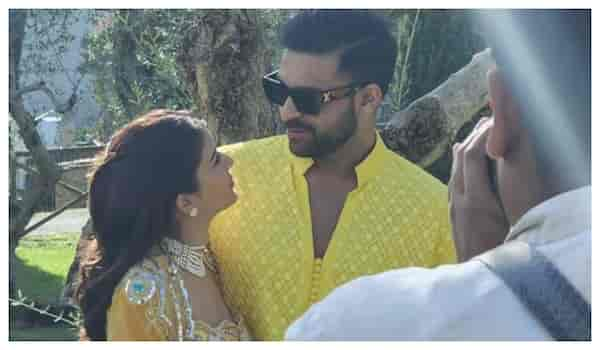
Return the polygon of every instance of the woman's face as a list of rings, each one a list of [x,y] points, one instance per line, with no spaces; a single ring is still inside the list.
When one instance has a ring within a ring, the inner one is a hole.
[[[215,140],[209,132],[203,129],[204,137],[204,143],[202,151],[202,158],[196,170],[196,178],[199,185],[198,192],[200,202],[199,209],[211,216],[232,205],[237,200],[237,196],[234,190],[234,181],[229,171],[234,161],[229,157],[217,151]]]

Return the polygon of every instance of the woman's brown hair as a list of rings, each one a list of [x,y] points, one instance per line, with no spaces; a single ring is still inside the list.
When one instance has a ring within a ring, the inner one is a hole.
[[[114,290],[127,271],[145,257],[153,246],[157,245],[165,236],[174,236],[175,218],[175,201],[178,194],[195,192],[198,188],[195,175],[196,169],[200,162],[204,140],[203,123],[186,111],[154,110],[134,120],[114,134],[105,152],[98,157],[97,165],[91,174],[89,193],[89,208],[96,241],[80,268],[80,282],[76,294],[84,318],[80,338],[92,340],[107,340],[106,327],[107,311],[111,304]]]

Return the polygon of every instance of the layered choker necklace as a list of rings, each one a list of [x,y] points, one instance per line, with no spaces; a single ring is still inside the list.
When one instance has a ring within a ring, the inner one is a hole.
[[[161,243],[161,247],[173,260],[180,268],[198,277],[206,277],[206,268],[214,273],[217,273],[217,267],[216,260],[210,250],[205,246],[195,246],[187,245],[179,241],[169,238],[164,238]]]

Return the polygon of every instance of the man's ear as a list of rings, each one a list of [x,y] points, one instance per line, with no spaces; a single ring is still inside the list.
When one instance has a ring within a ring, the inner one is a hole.
[[[370,84],[365,87],[364,93],[361,95],[360,104],[364,108],[372,109],[374,112],[382,102],[383,98],[382,92],[380,88],[377,84]]]
[[[487,74],[489,93],[489,102],[493,115],[493,124],[489,132],[487,140],[486,149],[489,156],[494,159],[504,158],[516,136],[516,124],[518,117],[517,112],[511,95],[497,68],[493,67]]]

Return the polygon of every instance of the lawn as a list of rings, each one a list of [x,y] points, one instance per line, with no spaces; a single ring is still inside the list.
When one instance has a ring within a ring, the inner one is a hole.
[[[78,238],[78,234],[57,234],[51,235],[29,236],[20,241],[16,253],[20,263],[16,267],[17,287],[28,300],[32,300],[39,304],[52,304],[57,302],[61,294],[68,270],[74,257]],[[10,319],[9,340],[75,340],[74,332],[66,326],[28,328],[16,328]]]
[[[77,339],[74,331],[66,327],[42,327],[18,329],[11,326],[9,330],[9,341],[73,341]]]
[[[44,303],[53,303],[57,301],[65,281],[67,272],[74,257],[78,238],[78,235],[68,234],[62,234],[58,235],[45,235],[25,237],[19,244],[16,253],[21,263],[16,269],[17,283],[17,288],[21,290],[26,297]]]

